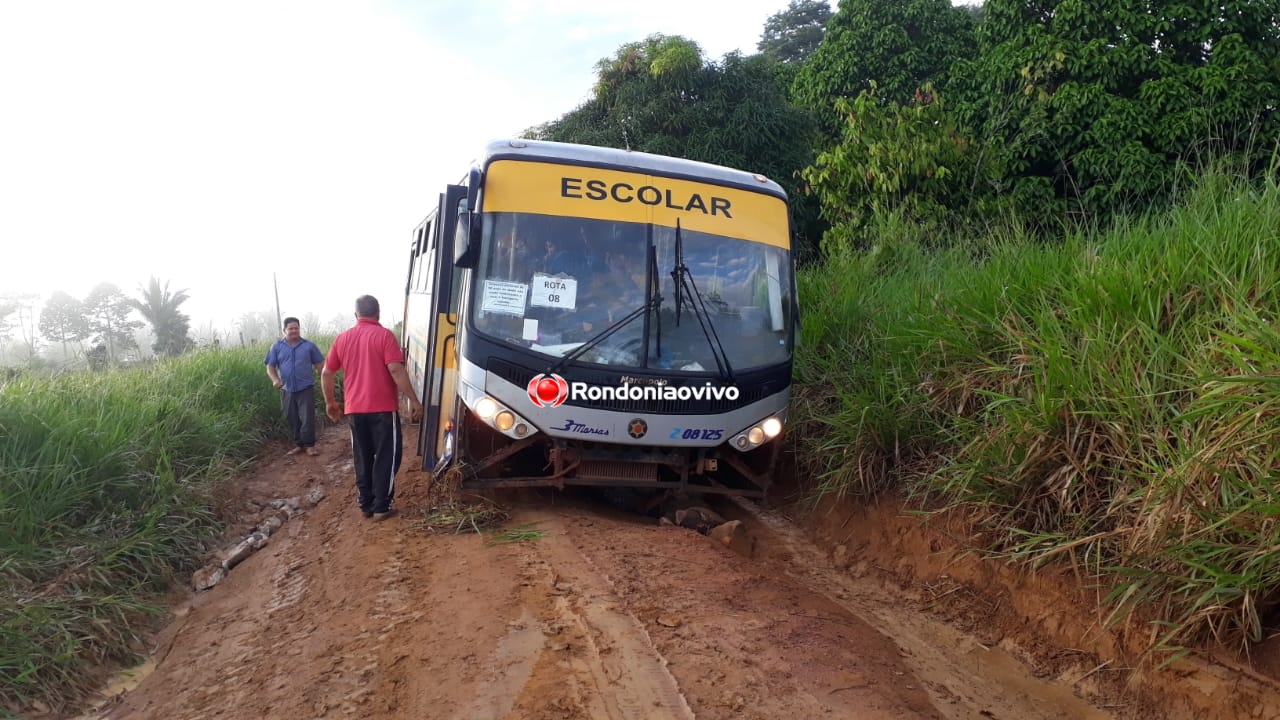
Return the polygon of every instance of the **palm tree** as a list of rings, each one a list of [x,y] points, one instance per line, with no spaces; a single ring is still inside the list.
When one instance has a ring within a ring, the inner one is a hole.
[[[152,276],[146,287],[140,286],[141,300],[130,299],[129,304],[141,313],[151,326],[155,337],[152,349],[159,355],[172,357],[181,354],[195,345],[189,335],[189,318],[178,310],[179,306],[189,298],[185,289],[170,292],[168,281],[162,287],[158,278]]]

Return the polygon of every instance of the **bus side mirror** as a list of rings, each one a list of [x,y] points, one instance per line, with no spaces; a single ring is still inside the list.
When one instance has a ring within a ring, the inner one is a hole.
[[[474,268],[478,257],[482,233],[481,217],[477,211],[482,174],[480,168],[472,168],[468,175],[466,200],[464,205],[459,208],[454,241],[454,265],[460,268]]]
[[[482,180],[482,173],[479,168],[473,167],[468,174],[467,195],[466,208],[468,212],[473,213],[477,210],[479,190]]]
[[[461,268],[475,268],[480,248],[480,235],[481,221],[479,215],[467,210],[459,210],[454,241],[454,266]]]

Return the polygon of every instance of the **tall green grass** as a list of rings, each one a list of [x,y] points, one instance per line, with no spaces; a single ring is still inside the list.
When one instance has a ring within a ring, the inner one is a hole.
[[[106,662],[131,662],[143,649],[139,635],[156,599],[180,574],[194,570],[218,528],[210,493],[214,483],[241,465],[280,424],[278,397],[262,371],[262,347],[200,352],[142,369],[46,376],[20,375],[0,387],[0,708],[37,699],[61,707],[82,696],[100,678],[88,669]]]
[[[1156,630],[1150,650],[1176,651],[1210,641],[1244,648],[1261,638],[1266,620],[1280,602],[1280,330],[1280,188],[1273,184],[1258,187],[1212,174],[1178,208],[1103,231],[1080,233],[1048,245],[1006,234],[929,255],[893,242],[867,255],[843,258],[805,274],[800,284],[804,323],[797,367],[796,417],[801,456],[821,479],[820,493],[870,495],[889,487],[901,489],[920,507],[964,507],[987,532],[991,552],[1031,562],[1072,561],[1106,586],[1112,618],[1140,617]]]

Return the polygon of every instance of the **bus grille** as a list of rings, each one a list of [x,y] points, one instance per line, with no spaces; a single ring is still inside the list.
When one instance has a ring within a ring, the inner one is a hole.
[[[583,479],[608,480],[629,480],[658,481],[658,466],[653,464],[594,460],[583,460],[576,472],[576,477]]]

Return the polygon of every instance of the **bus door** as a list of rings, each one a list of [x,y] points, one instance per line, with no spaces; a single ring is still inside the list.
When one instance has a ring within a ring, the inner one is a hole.
[[[449,185],[443,196],[436,230],[430,239],[430,246],[425,261],[431,264],[432,271],[427,291],[430,297],[429,324],[426,335],[428,366],[424,375],[423,402],[424,412],[419,441],[419,454],[423,456],[423,468],[427,470],[441,470],[452,460],[454,414],[457,404],[457,337],[458,303],[461,286],[458,269],[454,264],[454,246],[459,214],[459,205],[467,201],[467,186]]]
[[[424,274],[424,268],[428,266],[427,261],[431,235],[435,232],[436,221],[434,212],[415,229],[411,246],[409,271],[406,285],[405,300],[402,317],[402,347],[411,383],[418,395],[420,400],[426,363],[426,358],[423,350],[419,345],[422,333],[416,332],[419,315],[426,317],[425,298],[419,289],[429,280]]]

